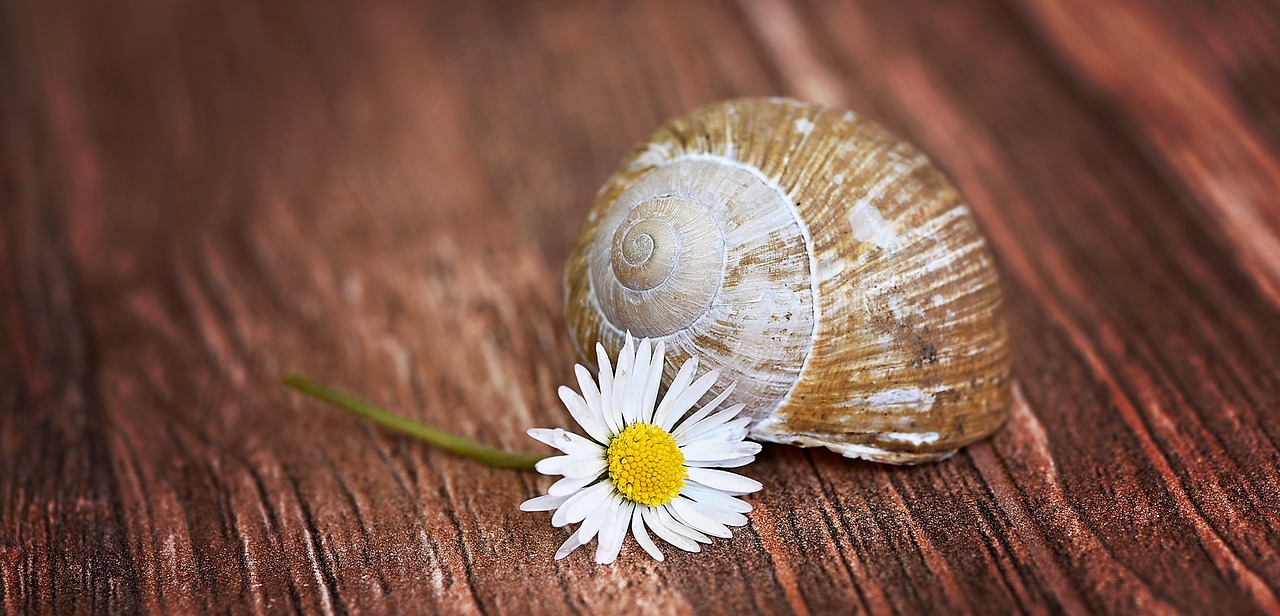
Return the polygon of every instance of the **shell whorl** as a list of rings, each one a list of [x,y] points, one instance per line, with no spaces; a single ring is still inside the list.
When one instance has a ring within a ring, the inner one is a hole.
[[[669,123],[633,152],[600,190],[570,258],[566,276],[568,321],[580,357],[590,365],[597,340],[614,355],[626,333],[665,340],[669,355],[666,379],[688,355],[699,355],[704,370],[717,366],[739,385],[730,401],[747,403],[754,438],[807,446],[825,446],[849,456],[899,464],[939,459],[997,429],[1010,405],[1009,361],[996,268],[984,240],[956,190],[919,150],[850,113],[781,99],[731,101],[703,109]]]
[[[615,277],[627,288],[638,291],[647,291],[667,282],[671,277],[679,259],[682,244],[679,233],[671,223],[659,217],[640,217],[630,216],[626,224],[615,232],[612,244],[612,266]],[[674,201],[673,196],[655,201],[657,206],[667,205],[663,201]]]
[[[603,296],[599,306],[611,323],[624,323],[635,335],[654,338],[668,335],[688,327],[708,310],[722,283],[723,276],[724,242],[718,225],[705,205],[689,195],[644,192],[651,187],[646,186],[628,195],[635,203],[615,209],[622,220],[607,220],[604,230],[598,237],[591,254],[593,288]]]

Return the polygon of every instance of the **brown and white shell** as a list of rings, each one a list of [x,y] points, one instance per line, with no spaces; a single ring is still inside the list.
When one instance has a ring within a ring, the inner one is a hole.
[[[746,403],[755,439],[805,446],[825,446],[846,456],[899,464],[939,460],[998,429],[1010,410],[1010,368],[997,272],[985,242],[959,193],[918,149],[849,112],[782,99],[746,99],[717,104],[672,121],[635,149],[599,191],[569,259],[566,278],[568,326],[581,359],[589,366],[597,340],[616,356],[626,334],[664,340],[668,350],[667,383],[685,357],[700,356],[700,370],[723,368],[724,378],[739,383],[730,401]]]

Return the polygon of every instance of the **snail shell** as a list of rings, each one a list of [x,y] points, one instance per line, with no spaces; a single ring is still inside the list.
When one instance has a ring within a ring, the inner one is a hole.
[[[722,368],[727,379],[739,382],[731,401],[745,403],[756,439],[803,446],[823,446],[850,457],[902,464],[942,459],[999,428],[1010,407],[1010,368],[997,272],[985,242],[959,193],[920,151],[852,113],[783,99],[746,99],[716,104],[670,122],[632,152],[599,191],[570,257],[566,276],[568,325],[580,358],[589,365],[598,340],[615,356],[626,334],[664,340],[673,360],[667,363],[667,383],[685,357],[698,355],[701,369]]]

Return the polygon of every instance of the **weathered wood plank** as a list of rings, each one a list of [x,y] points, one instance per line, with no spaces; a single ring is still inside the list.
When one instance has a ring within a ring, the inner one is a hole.
[[[0,5],[0,462],[0,603],[8,613],[117,611],[370,612],[690,611],[891,612],[1280,612],[1280,379],[1276,177],[1280,130],[1266,101],[1275,98],[1275,7],[1232,4],[1209,16],[1202,7],[1098,4],[1078,13],[1048,3],[792,2],[563,4],[490,1],[451,6],[349,3]],[[630,545],[613,567],[594,566],[586,553],[550,561],[564,533],[514,507],[550,483],[534,475],[484,469],[377,430],[283,391],[278,375],[296,369],[416,417],[496,445],[532,449],[524,428],[565,423],[554,388],[570,380],[573,355],[562,326],[561,264],[592,194],[623,153],[667,118],[720,98],[770,93],[853,107],[920,145],[957,181],[990,237],[1004,274],[1019,388],[1012,420],[995,438],[942,463],[906,469],[849,462],[828,453],[771,446],[747,472],[765,483],[747,528],[699,554],[673,553],[659,565]]]

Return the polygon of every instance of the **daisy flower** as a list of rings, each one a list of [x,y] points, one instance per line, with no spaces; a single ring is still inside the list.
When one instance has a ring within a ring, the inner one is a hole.
[[[736,497],[762,489],[758,481],[714,467],[733,468],[750,463],[762,447],[745,439],[750,417],[737,417],[745,405],[739,404],[714,412],[734,389],[734,383],[694,413],[686,414],[718,380],[720,370],[714,370],[694,381],[698,360],[692,357],[684,363],[659,404],[658,397],[665,356],[664,345],[644,339],[635,344],[629,333],[614,370],[602,344],[595,347],[600,367],[598,387],[586,367],[574,366],[582,394],[561,386],[559,396],[586,436],[559,429],[530,429],[527,434],[565,454],[542,459],[535,467],[542,474],[564,476],[550,487],[548,494],[525,501],[520,507],[523,511],[553,511],[552,524],[557,527],[581,523],[554,556],[559,560],[598,536],[595,561],[604,565],[616,560],[628,530],[647,553],[661,562],[663,555],[647,530],[675,547],[692,552],[700,551],[699,543],[710,543],[710,536],[731,538],[730,526],[743,526],[751,506]]]

